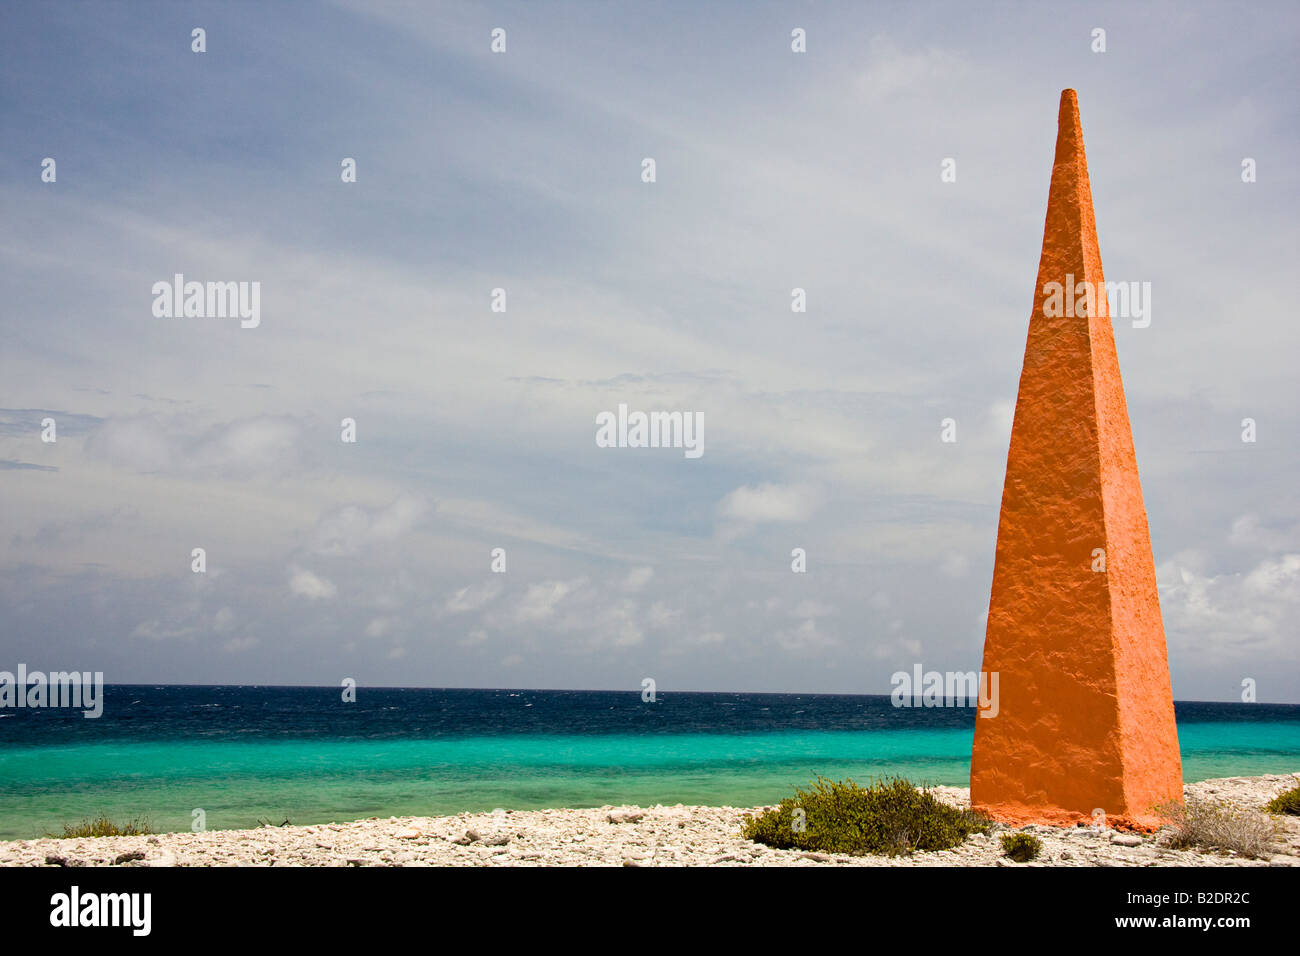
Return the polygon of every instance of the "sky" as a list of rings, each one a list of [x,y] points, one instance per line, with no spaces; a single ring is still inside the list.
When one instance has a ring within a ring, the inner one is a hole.
[[[1261,701],[1300,702],[1300,518],[1295,305],[1300,10],[1292,4],[771,3],[16,3],[0,18],[0,668],[103,671],[107,682],[606,688],[885,694],[896,670],[979,670],[1007,449],[1036,277],[1061,89],[1077,89],[1106,278],[1151,283],[1150,326],[1114,325],[1147,509],[1176,699],[1237,700],[1250,679]],[[597,447],[596,416],[619,408],[701,415],[704,449]],[[260,283],[260,318],[156,316],[154,283],[186,280]]]

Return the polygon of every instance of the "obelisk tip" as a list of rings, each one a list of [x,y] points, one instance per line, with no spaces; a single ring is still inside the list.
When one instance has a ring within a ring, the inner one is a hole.
[[[1072,88],[1066,88],[1061,93],[1058,117],[1057,162],[1074,155],[1081,157],[1083,149],[1082,139],[1081,120],[1076,91]]]
[[[1079,114],[1078,101],[1076,91],[1070,87],[1061,92],[1059,111],[1059,117],[1063,126],[1069,120],[1072,125],[1077,125]]]

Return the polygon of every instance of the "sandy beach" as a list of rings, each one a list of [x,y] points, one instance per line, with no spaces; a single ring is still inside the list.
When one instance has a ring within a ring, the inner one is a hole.
[[[953,850],[896,857],[856,857],[774,849],[744,840],[738,833],[744,817],[762,808],[672,806],[502,811],[439,817],[389,817],[343,823],[123,837],[18,840],[0,843],[0,866],[21,866],[881,866],[1300,866],[1300,818],[1276,816],[1277,838],[1272,855],[1253,860],[1232,854],[1163,847],[1164,832],[1146,836],[1090,828],[1023,827],[1044,843],[1039,860],[1019,865],[1002,856],[998,836],[1015,829],[1001,826],[988,835],[978,834]],[[1297,774],[1214,779],[1186,785],[1185,795],[1224,801],[1241,808],[1258,808],[1300,780]],[[931,792],[957,807],[968,804],[966,788],[937,787]]]

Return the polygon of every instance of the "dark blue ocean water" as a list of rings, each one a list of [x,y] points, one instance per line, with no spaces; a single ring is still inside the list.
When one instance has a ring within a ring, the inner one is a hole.
[[[103,810],[114,817],[148,815],[156,829],[188,829],[193,809],[203,808],[209,828],[250,826],[260,819],[306,823],[380,815],[441,814],[472,810],[637,803],[699,803],[747,806],[775,801],[819,774],[836,778],[900,774],[919,782],[966,785],[975,712],[972,708],[894,708],[888,697],[793,694],[660,693],[654,703],[642,702],[640,692],[358,688],[356,703],[343,703],[340,688],[116,685],[105,688],[104,716],[91,721],[68,709],[0,710],[0,838],[30,837]],[[1185,779],[1300,771],[1300,705],[1176,703]]]

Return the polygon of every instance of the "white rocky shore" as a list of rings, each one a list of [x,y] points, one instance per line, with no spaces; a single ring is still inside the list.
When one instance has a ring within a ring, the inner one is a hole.
[[[773,849],[744,840],[738,833],[743,819],[756,809],[675,805],[671,806],[503,811],[442,817],[373,818],[356,822],[148,836],[0,841],[1,866],[235,866],[828,866],[1300,866],[1300,818],[1276,816],[1277,838],[1272,856],[1253,860],[1232,854],[1170,849],[1161,845],[1161,834],[1146,836],[1082,827],[1060,829],[1044,826],[1023,827],[1043,841],[1039,860],[1020,865],[1003,857],[998,837],[1013,828],[1002,827],[987,836],[978,834],[956,849],[897,857],[855,857]],[[1184,793],[1256,809],[1300,780],[1298,774],[1209,780],[1187,785]],[[957,807],[968,804],[967,789],[936,786],[934,794]]]

